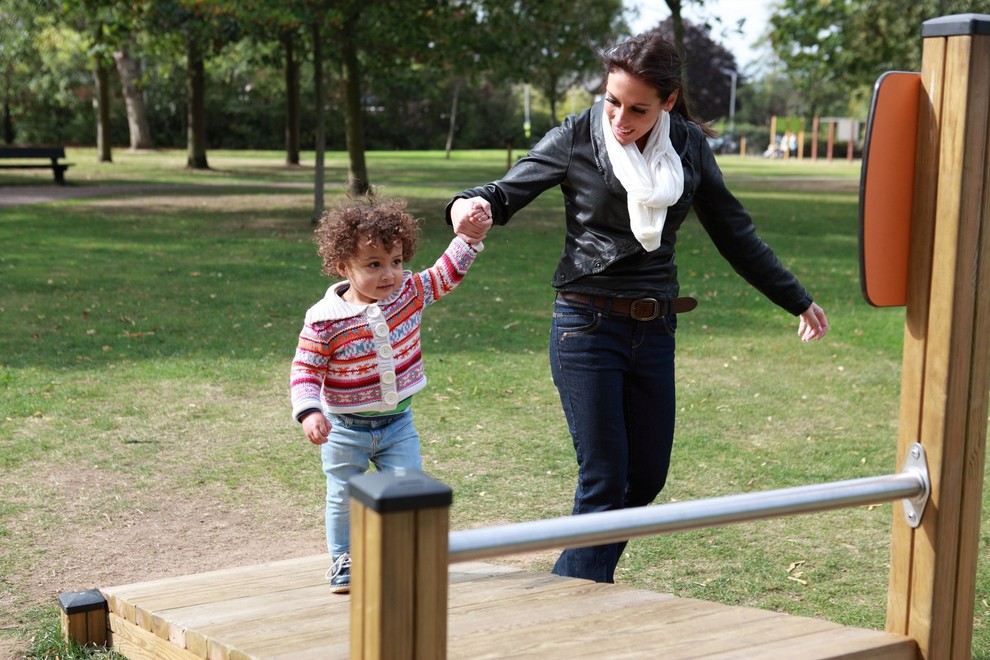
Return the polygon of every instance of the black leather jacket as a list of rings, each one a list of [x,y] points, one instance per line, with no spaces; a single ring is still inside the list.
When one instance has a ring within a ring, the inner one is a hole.
[[[459,193],[455,198],[483,197],[490,202],[494,224],[502,225],[544,191],[559,184],[564,196],[566,224],[565,246],[551,284],[555,289],[610,296],[676,298],[679,292],[675,254],[676,233],[692,208],[719,251],[739,274],[781,308],[797,316],[808,308],[813,301],[794,275],[784,268],[768,245],[757,234],[750,215],[725,186],[721,172],[699,126],[671,112],[670,137],[684,168],[684,193],[668,210],[660,247],[648,253],[631,232],[625,190],[614,174],[606,152],[602,130],[603,106],[600,101],[579,115],[567,117],[563,124],[549,132],[498,181]],[[445,214],[450,223],[450,204]]]

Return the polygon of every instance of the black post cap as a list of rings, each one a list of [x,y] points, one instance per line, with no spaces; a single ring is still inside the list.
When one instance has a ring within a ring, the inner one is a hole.
[[[106,609],[107,603],[102,593],[96,589],[72,592],[64,592],[59,594],[58,599],[60,607],[67,615],[71,615],[101,609]]]
[[[421,472],[414,470],[366,473],[352,478],[349,482],[350,495],[369,508],[379,513],[387,513],[450,506],[452,502],[452,492],[451,488]]]
[[[990,35],[990,15],[970,13],[966,14],[950,15],[928,20],[922,24],[922,38],[970,35]]]

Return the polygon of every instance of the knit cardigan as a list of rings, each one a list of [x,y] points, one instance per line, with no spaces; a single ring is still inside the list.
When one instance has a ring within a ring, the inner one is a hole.
[[[290,392],[293,417],[299,422],[304,414],[314,410],[326,413],[388,412],[395,409],[398,403],[424,388],[427,382],[421,354],[420,326],[423,309],[454,289],[459,283],[483,246],[480,242],[473,246],[456,237],[433,266],[418,273],[404,270],[402,286],[388,298],[368,305],[353,305],[340,296],[349,286],[347,280],[331,285],[324,298],[307,311],[290,372]]]

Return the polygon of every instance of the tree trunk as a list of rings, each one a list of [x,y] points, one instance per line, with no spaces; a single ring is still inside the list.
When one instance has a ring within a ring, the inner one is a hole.
[[[118,74],[120,79],[125,103],[130,139],[130,150],[149,149],[153,147],[153,143],[144,96],[139,86],[140,72],[140,64],[130,56],[130,50],[126,48],[115,52],[113,56]]]
[[[205,101],[205,68],[202,53],[198,45],[192,38],[187,38],[187,122],[187,167],[191,169],[209,169],[206,150]]]
[[[671,12],[671,18],[673,26],[675,46],[683,61],[686,59],[686,50],[684,40],[685,33],[682,12],[682,0],[665,0],[665,3]],[[682,85],[686,91],[688,87],[688,75],[687,71],[688,67],[684,66],[681,73],[682,79]]]
[[[365,158],[365,150],[363,124],[363,114],[361,98],[361,77],[357,49],[354,39],[356,28],[357,14],[347,18],[340,34],[340,38],[346,99],[345,134],[349,159],[348,192],[353,195],[364,195],[369,190],[370,186]]]
[[[294,36],[292,32],[285,31],[281,36],[285,60],[286,110],[285,125],[285,135],[286,165],[300,165],[300,82],[299,78],[300,66],[295,57],[294,48]]]
[[[11,64],[4,70],[4,87],[3,110],[3,129],[4,143],[9,145],[13,143],[15,136],[10,107],[11,83],[13,65]]]
[[[314,80],[314,91],[316,110],[315,158],[314,179],[314,211],[312,219],[313,226],[317,224],[325,209],[324,198],[325,172],[324,165],[326,136],[325,123],[325,89],[323,69],[323,47],[320,29],[320,22],[323,16],[317,15],[311,26],[313,42]]]
[[[445,158],[449,160],[452,149],[456,123],[459,95],[462,84],[462,79],[457,77],[454,83],[450,113],[450,119],[448,133],[445,150]]]
[[[112,162],[110,138],[110,112],[109,71],[105,61],[101,58],[97,58],[95,70],[96,95],[94,102],[96,109],[96,130],[98,162]]]

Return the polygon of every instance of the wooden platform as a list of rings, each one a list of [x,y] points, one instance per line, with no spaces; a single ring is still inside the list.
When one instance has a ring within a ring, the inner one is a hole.
[[[917,659],[917,644],[908,638],[882,632],[843,627],[829,622],[754,609],[733,607],[645,591],[475,562],[451,565],[449,572],[448,653],[451,658],[494,658],[517,657],[562,658],[778,658],[783,659],[854,658]],[[328,566],[326,555],[322,555],[100,589],[108,601],[112,647],[129,658],[183,659],[188,658],[348,658],[349,597],[331,594],[323,576]]]

